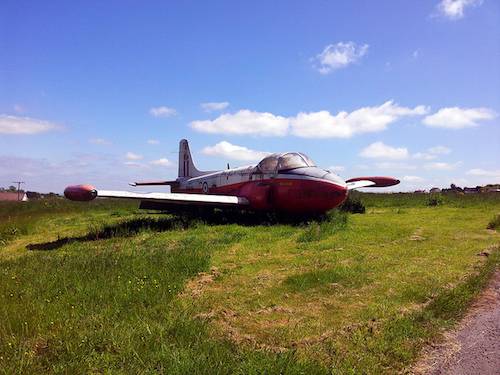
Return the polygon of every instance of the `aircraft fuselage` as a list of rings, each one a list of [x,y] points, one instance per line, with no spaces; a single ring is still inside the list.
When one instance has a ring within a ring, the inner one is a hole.
[[[248,166],[215,172],[197,177],[185,178],[178,178],[178,186],[172,186],[172,192],[177,193],[214,194],[239,196],[248,199],[250,208],[256,210],[270,210],[290,212],[313,213],[325,212],[339,205],[346,199],[348,192],[345,182],[337,176],[325,170],[315,167],[300,168],[274,173],[261,173],[253,166]]]

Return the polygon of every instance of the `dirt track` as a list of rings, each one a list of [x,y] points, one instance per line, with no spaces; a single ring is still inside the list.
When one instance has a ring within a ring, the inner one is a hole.
[[[444,374],[462,375],[469,374],[492,374],[496,375],[500,374],[500,270],[497,270],[488,286],[474,304],[456,330],[446,335],[446,340],[436,348],[432,349],[416,367],[414,373],[431,375]]]

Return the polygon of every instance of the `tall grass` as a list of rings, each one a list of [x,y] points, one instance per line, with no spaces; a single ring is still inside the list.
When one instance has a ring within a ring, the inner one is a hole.
[[[334,234],[339,231],[343,230],[347,228],[348,220],[348,215],[346,212],[335,209],[328,212],[325,217],[320,220],[315,220],[309,223],[304,230],[300,235],[297,240],[299,242],[307,242],[318,241],[322,239],[326,238]]]
[[[127,212],[131,212],[137,209],[137,203],[133,201],[109,199],[105,199],[88,202],[74,202],[61,198],[50,198],[23,202],[0,202],[0,246],[4,245],[15,238],[32,233],[43,218],[52,215],[62,215],[66,213],[76,214],[74,213],[84,214],[102,211],[110,212],[110,214],[120,215]]]
[[[436,198],[436,202],[440,205],[451,207],[467,208],[468,207],[486,207],[497,202],[500,198],[498,193],[466,194],[431,194],[399,193],[367,193],[354,191],[349,194],[355,199],[360,199],[367,208],[398,207],[424,207],[429,206],[430,198]]]

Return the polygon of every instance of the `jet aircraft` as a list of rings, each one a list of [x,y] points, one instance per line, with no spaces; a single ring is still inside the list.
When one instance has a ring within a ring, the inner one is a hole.
[[[391,177],[358,177],[344,180],[331,171],[319,168],[308,156],[299,152],[274,153],[267,156],[254,166],[248,166],[216,171],[200,171],[194,165],[187,140],[182,139],[179,146],[178,179],[171,181],[147,181],[131,183],[132,186],[151,186],[166,185],[170,186],[171,193],[161,192],[142,193],[123,191],[99,190],[90,185],[82,185],[68,186],[64,192],[66,198],[76,201],[89,201],[99,197],[133,199],[140,200],[140,209],[173,210],[188,206],[193,207],[238,208],[244,210],[278,212],[297,214],[321,214],[342,204],[347,197],[350,190],[366,187],[385,187],[397,184],[401,181]]]

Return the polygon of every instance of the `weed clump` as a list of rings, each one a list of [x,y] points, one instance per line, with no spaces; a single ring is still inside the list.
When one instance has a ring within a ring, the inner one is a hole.
[[[495,215],[490,221],[487,226],[487,229],[491,229],[494,230],[499,231],[500,227],[500,214]]]
[[[348,213],[335,209],[328,212],[325,217],[320,220],[314,221],[309,223],[306,228],[301,234],[298,238],[297,242],[307,242],[318,241],[336,233],[347,228],[348,220]]]
[[[430,195],[427,201],[427,206],[435,207],[443,204],[443,199],[438,195]]]
[[[366,210],[364,203],[358,198],[349,196],[340,207],[340,210],[344,212],[365,214]]]

